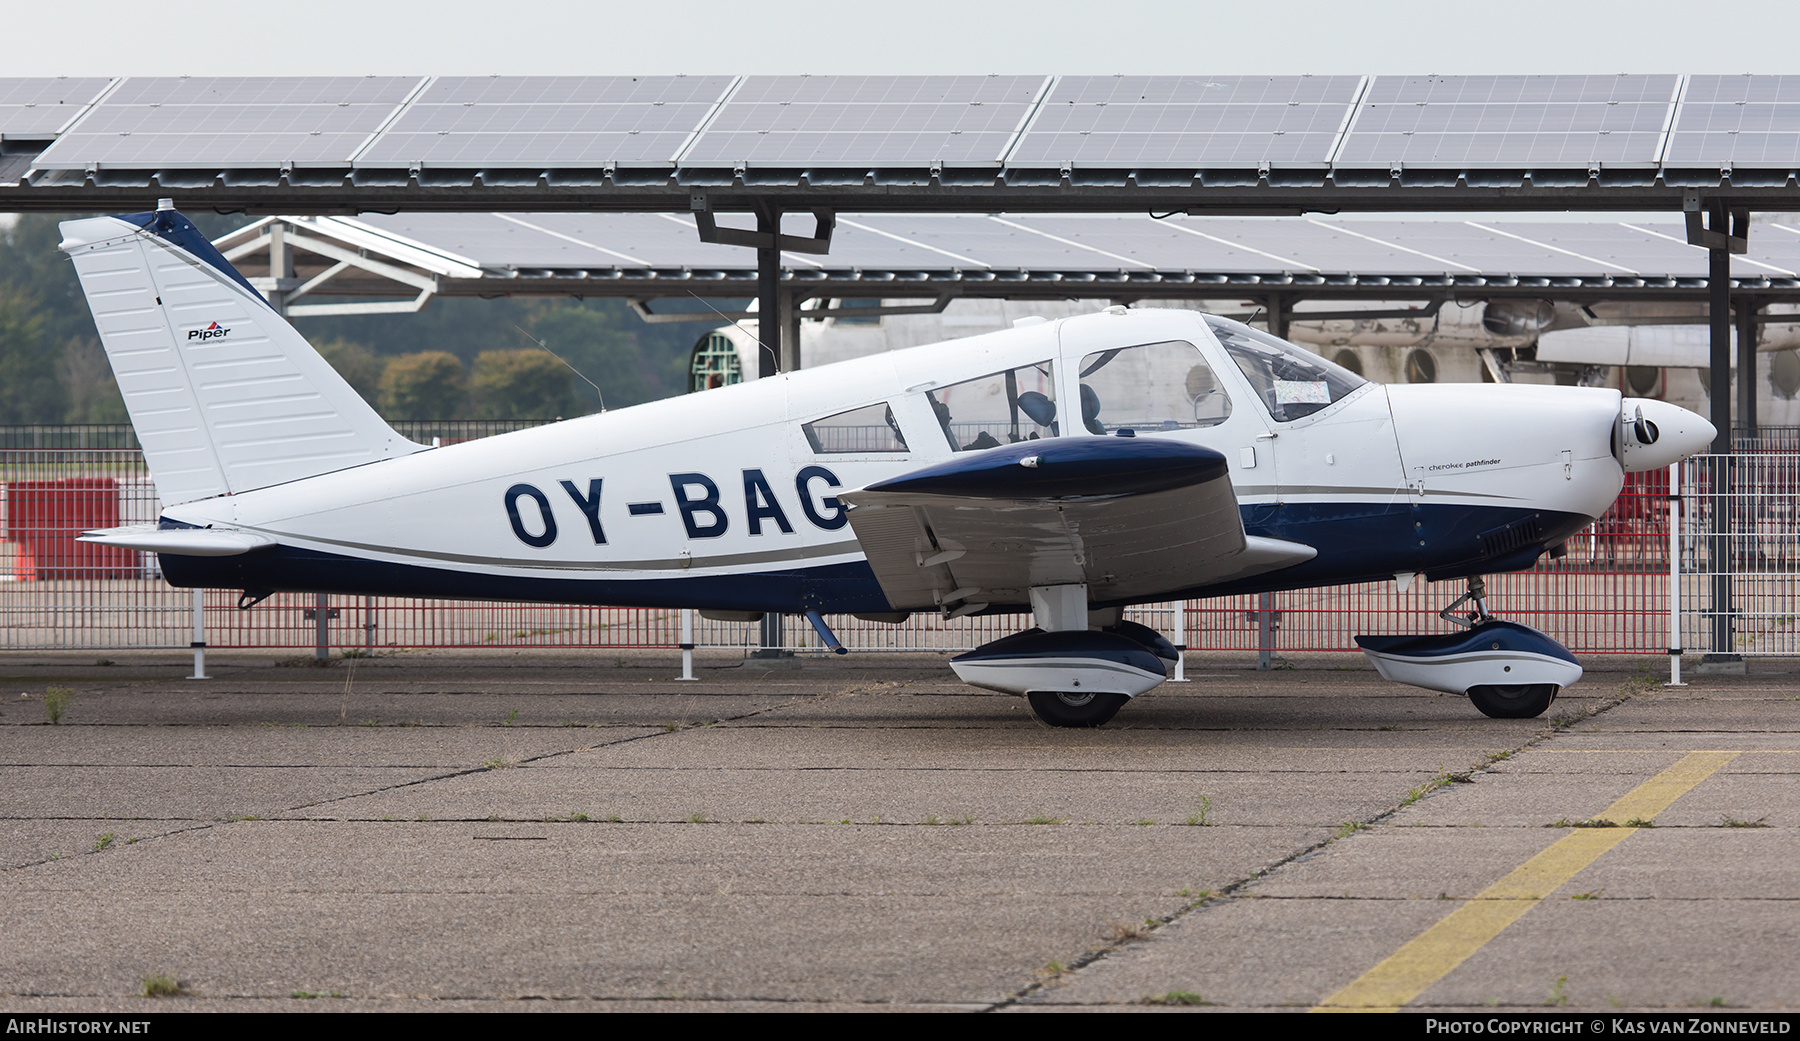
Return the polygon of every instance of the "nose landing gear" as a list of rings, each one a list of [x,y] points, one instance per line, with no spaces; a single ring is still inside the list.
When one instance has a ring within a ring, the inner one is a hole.
[[[1478,710],[1492,718],[1531,718],[1544,713],[1561,689],[1579,680],[1583,670],[1572,654],[1559,643],[1534,628],[1493,618],[1487,611],[1485,583],[1480,576],[1470,578],[1467,592],[1439,614],[1462,631],[1428,636],[1357,636],[1357,643],[1385,679],[1434,690],[1467,695]],[[1459,607],[1473,603],[1465,618],[1457,614]]]

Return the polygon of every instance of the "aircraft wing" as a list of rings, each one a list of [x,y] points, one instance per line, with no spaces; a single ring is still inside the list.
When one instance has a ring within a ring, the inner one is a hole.
[[[852,506],[848,517],[879,583],[894,608],[964,614],[992,605],[1027,605],[1030,587],[1086,583],[1090,602],[1150,601],[1165,594],[1299,564],[1317,555],[1312,546],[1245,535],[1224,456],[1212,449],[1159,438],[1084,437],[1037,440],[960,455],[954,459],[838,496]]]

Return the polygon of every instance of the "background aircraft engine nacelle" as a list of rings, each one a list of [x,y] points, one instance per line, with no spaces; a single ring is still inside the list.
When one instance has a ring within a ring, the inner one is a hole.
[[[1711,422],[1691,411],[1663,401],[1641,398],[1624,398],[1614,436],[1614,454],[1626,472],[1636,472],[1662,468],[1695,454],[1707,451],[1718,432]]]
[[[1161,658],[1143,645],[1115,633],[1100,631],[1069,631],[1049,632],[1035,628],[984,645],[950,660],[952,667],[961,680],[972,685],[1016,695],[1050,692],[1136,696],[1164,683],[1168,674]]]

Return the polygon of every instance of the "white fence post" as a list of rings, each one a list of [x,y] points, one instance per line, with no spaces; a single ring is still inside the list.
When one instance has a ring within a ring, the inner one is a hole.
[[[681,609],[680,647],[682,654],[682,674],[678,679],[682,681],[695,681],[697,677],[693,676],[693,654],[694,650],[693,617],[694,613],[692,609]]]
[[[194,672],[188,679],[201,680],[208,679],[205,668],[204,589],[194,588],[192,592],[192,646],[194,657]]]
[[[1175,619],[1173,644],[1177,653],[1174,675],[1169,682],[1188,682],[1184,674],[1185,658],[1187,647],[1185,615],[1186,600],[1175,602]]]

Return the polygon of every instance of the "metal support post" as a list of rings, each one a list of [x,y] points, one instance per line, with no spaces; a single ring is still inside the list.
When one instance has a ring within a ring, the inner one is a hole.
[[[695,681],[697,677],[693,676],[693,662],[694,640],[693,625],[694,611],[690,609],[682,609],[680,615],[681,619],[680,644],[682,655],[682,674],[678,679],[682,681]]]
[[[1271,294],[1267,299],[1268,313],[1266,325],[1269,332],[1277,338],[1287,339],[1292,313],[1292,300],[1284,294]]]
[[[776,612],[765,612],[760,623],[760,648],[750,654],[754,658],[774,658],[791,657],[791,652],[783,650],[782,615]]]
[[[762,208],[757,210],[757,229],[759,234],[768,236],[769,246],[757,248],[758,276],[758,304],[759,378],[771,377],[779,371],[779,359],[776,353],[781,348],[782,324],[780,293],[780,250],[775,246],[780,230],[781,211],[771,208]]]
[[[1258,636],[1258,669],[1262,671],[1270,670],[1273,666],[1275,635],[1278,625],[1275,618],[1273,593],[1265,592],[1258,594],[1257,616]]]
[[[790,291],[779,291],[778,296],[778,314],[780,319],[779,368],[782,372],[797,371],[801,366],[800,331],[801,317],[797,295]]]
[[[326,660],[329,656],[328,641],[329,637],[328,626],[329,617],[328,595],[320,593],[316,595],[315,616],[315,659]]]
[[[1736,326],[1738,350],[1738,426],[1754,436],[1758,424],[1757,391],[1758,357],[1756,347],[1759,331],[1761,304],[1755,301],[1739,299],[1736,310]]]
[[[208,679],[205,668],[204,590],[195,587],[192,591],[192,646],[194,657],[194,672],[187,678],[197,680]]]
[[[1717,432],[1712,448],[1711,488],[1713,503],[1709,556],[1711,575],[1712,640],[1707,662],[1725,663],[1738,660],[1733,651],[1730,535],[1732,506],[1729,492],[1732,474],[1728,456],[1732,448],[1732,419],[1730,346],[1731,330],[1730,301],[1730,248],[1725,242],[1716,242],[1709,249],[1710,401],[1712,421]],[[1716,204],[1710,214],[1714,230],[1724,230],[1729,215],[1723,204]]]
[[[276,219],[269,226],[270,235],[269,258],[269,276],[278,288],[294,278],[294,265],[293,252],[285,243],[286,224]],[[285,317],[287,313],[287,289],[271,288],[266,294],[273,309]]]

